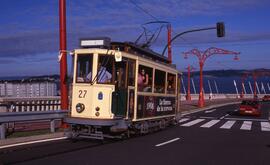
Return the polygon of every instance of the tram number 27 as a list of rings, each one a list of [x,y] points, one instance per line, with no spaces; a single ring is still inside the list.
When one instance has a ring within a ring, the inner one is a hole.
[[[79,90],[79,98],[85,98],[87,91],[88,90]]]

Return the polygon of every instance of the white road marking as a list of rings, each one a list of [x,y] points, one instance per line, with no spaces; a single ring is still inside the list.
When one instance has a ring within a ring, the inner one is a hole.
[[[156,145],[154,146],[158,147],[171,143],[180,139],[181,138],[177,138],[170,140]]]
[[[49,139],[39,140],[27,142],[20,143],[7,145],[3,146],[0,146],[0,149],[12,147],[24,145],[31,144],[40,143],[44,142],[55,141],[60,140],[67,139],[67,137],[61,137],[59,138],[55,138]]]
[[[235,109],[234,112],[238,111],[238,109]]]
[[[223,119],[228,116],[230,115],[228,114],[227,114],[223,116],[218,119]]]
[[[216,111],[216,109],[211,109],[213,110],[206,110],[205,113],[210,113]]]
[[[252,122],[253,121],[244,121],[240,129],[243,130],[251,130]]]
[[[264,131],[270,131],[270,123],[268,122],[261,122],[261,130]]]
[[[217,117],[202,117],[204,116],[200,117],[200,118],[205,119],[215,119]]]
[[[211,127],[220,121],[221,120],[212,120],[206,123],[199,127],[206,128],[210,128]]]
[[[188,127],[196,124],[205,120],[206,119],[197,119],[192,121],[191,121],[187,123],[180,125],[183,126]]]
[[[268,120],[266,119],[255,119],[241,118],[224,118],[228,120],[233,120],[246,121],[253,121],[264,122],[268,122]]]
[[[219,128],[224,129],[231,129],[231,128],[234,124],[236,121],[228,121]]]
[[[188,118],[183,118],[179,120],[179,124],[180,123],[184,122],[190,119]]]

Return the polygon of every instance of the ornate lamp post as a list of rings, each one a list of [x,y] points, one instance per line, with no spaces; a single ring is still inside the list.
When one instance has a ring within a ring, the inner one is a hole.
[[[186,97],[186,100],[191,100],[190,89],[190,83],[191,71],[192,73],[193,69],[195,69],[195,68],[189,65],[188,64],[188,68],[186,68],[188,71],[188,89]]]
[[[212,47],[211,47],[206,50],[207,51],[200,51],[197,49],[193,49],[187,52],[183,52],[185,60],[190,55],[194,55],[198,58],[199,62],[200,70],[200,91],[199,96],[198,107],[204,107],[205,103],[204,101],[203,84],[203,67],[206,60],[210,57],[214,55],[228,55],[230,54],[235,55],[234,60],[239,60],[238,56],[237,55],[241,54],[238,52],[230,51],[218,48]]]

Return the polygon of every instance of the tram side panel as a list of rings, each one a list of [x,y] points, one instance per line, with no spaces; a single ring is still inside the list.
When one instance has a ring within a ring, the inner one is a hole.
[[[149,118],[158,117],[168,116],[175,115],[176,107],[176,99],[175,97],[157,96],[150,96],[138,95],[137,100],[137,119]]]

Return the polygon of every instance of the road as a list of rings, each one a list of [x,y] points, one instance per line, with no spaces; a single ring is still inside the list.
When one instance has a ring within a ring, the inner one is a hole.
[[[234,113],[238,105],[233,105],[227,106],[187,115],[183,117],[178,125],[158,132],[121,141],[107,141],[103,143],[91,140],[81,140],[76,142],[72,142],[68,140],[63,140],[51,142],[28,145],[4,149],[0,150],[0,164],[31,164],[35,165],[48,164],[83,164],[87,165],[94,164],[122,164],[135,165],[148,164],[163,165],[167,164],[202,165],[259,165],[270,165],[270,130],[268,122],[268,112],[270,108],[270,104],[262,104],[263,115],[260,117],[250,117],[238,116]]]

